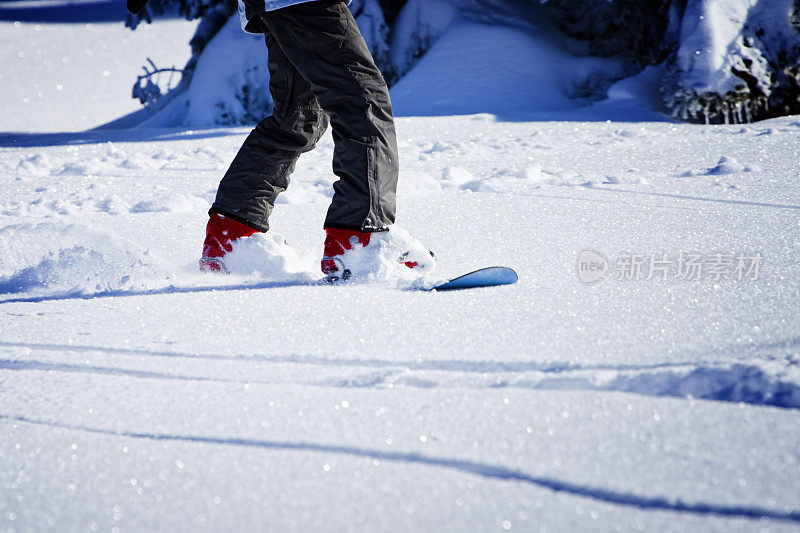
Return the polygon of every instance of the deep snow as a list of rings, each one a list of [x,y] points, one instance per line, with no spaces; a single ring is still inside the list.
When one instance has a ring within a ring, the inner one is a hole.
[[[796,530],[800,519],[800,327],[798,145],[800,122],[795,116],[744,126],[705,127],[665,122],[604,122],[599,116],[624,116],[632,104],[647,110],[635,88],[647,75],[612,89],[612,100],[569,112],[573,121],[505,122],[487,114],[397,119],[401,161],[398,223],[436,252],[440,278],[496,262],[517,268],[521,280],[514,286],[441,294],[397,290],[390,281],[348,286],[311,286],[322,248],[322,223],[331,192],[331,135],[300,160],[290,188],[279,200],[270,233],[247,249],[243,261],[261,268],[229,277],[196,273],[207,205],[248,128],[35,133],[78,129],[128,112],[127,90],[115,99],[99,84],[82,85],[98,114],[58,102],[37,106],[29,121],[14,97],[26,93],[30,78],[14,78],[2,96],[4,129],[32,132],[0,134],[0,421],[0,530],[366,530],[709,531]],[[665,279],[616,280],[617,269],[630,255],[678,257],[681,253],[701,255],[708,267],[717,253],[763,257],[757,278],[680,280],[671,269]],[[128,35],[120,25],[95,24],[90,32],[51,24],[43,27],[60,53],[98,47],[98,36]],[[589,248],[611,261],[607,279],[588,285],[577,279],[578,256]],[[35,27],[0,22],[0,34],[35,35]],[[65,73],[81,80],[95,65]],[[11,56],[21,42],[0,46],[0,53]]]

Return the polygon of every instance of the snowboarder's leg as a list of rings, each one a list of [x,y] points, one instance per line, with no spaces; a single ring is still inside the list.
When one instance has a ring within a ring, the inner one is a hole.
[[[260,122],[247,138],[220,183],[212,211],[225,215],[260,231],[268,231],[268,219],[273,209],[276,197],[287,188],[290,176],[301,153],[312,150],[326,129],[328,121],[308,83],[289,60],[272,34],[268,32],[265,37],[269,55],[270,92],[274,102],[273,114]]]
[[[309,84],[319,103],[330,118],[335,143],[333,169],[339,179],[334,185],[334,196],[325,221],[325,227],[371,232],[386,230],[395,221],[395,199],[398,171],[398,159],[394,125],[388,88],[367,47],[345,2],[315,1],[268,12],[263,20],[295,68]]]

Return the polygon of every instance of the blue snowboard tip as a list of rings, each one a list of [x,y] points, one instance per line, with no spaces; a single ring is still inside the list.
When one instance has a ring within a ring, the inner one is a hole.
[[[449,280],[434,287],[430,290],[439,291],[458,290],[465,289],[496,286],[513,284],[518,281],[518,275],[513,269],[506,267],[494,266],[480,269]]]

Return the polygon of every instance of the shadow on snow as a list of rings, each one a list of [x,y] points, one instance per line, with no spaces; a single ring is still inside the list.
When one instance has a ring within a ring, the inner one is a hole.
[[[386,385],[390,378],[402,377],[402,383],[410,386],[431,387],[448,386],[448,379],[433,381],[415,376],[417,372],[442,372],[486,375],[485,388],[511,388],[535,390],[565,390],[622,392],[657,397],[690,398],[792,409],[800,409],[800,386],[789,378],[767,373],[760,366],[741,362],[699,363],[693,360],[664,362],[646,365],[613,364],[578,365],[566,362],[508,361],[474,361],[450,359],[418,360],[354,359],[320,355],[266,355],[262,354],[240,355],[206,354],[67,344],[56,344],[0,341],[0,347],[61,352],[103,352],[114,355],[164,357],[235,362],[312,365],[337,368],[371,368],[390,371],[367,376],[366,382],[362,376],[342,376],[318,384],[322,386],[345,388],[372,388]],[[30,360],[2,359],[0,369],[16,371],[40,370],[115,375],[126,375],[131,377],[193,381],[231,381],[226,379],[158,373],[109,367],[94,367]],[[800,346],[800,337],[771,343],[749,346],[754,351],[779,351]],[[594,378],[597,372],[615,371],[618,375],[611,380],[597,382]],[[744,349],[739,347],[721,351],[739,353]],[[246,383],[267,383],[248,379]]]
[[[145,142],[191,140],[230,136],[240,136],[244,134],[239,127],[194,130],[180,129],[176,128],[158,129],[105,130],[97,129],[79,132],[30,133],[22,132],[0,132],[0,147],[7,148],[22,148],[97,144],[109,142],[126,142],[130,143]]]
[[[70,23],[117,22],[121,23],[125,20],[127,12],[125,0],[102,0],[77,3],[73,1],[55,1],[41,2],[39,6],[30,1],[5,0],[0,2],[0,21],[15,21],[30,23]],[[170,12],[163,17],[178,17],[177,9]]]
[[[687,502],[674,498],[641,495],[610,489],[579,484],[548,477],[531,475],[519,470],[491,464],[445,457],[437,457],[414,453],[394,452],[351,446],[307,442],[275,441],[267,440],[117,431],[34,420],[19,416],[0,415],[0,419],[102,435],[162,441],[169,441],[254,448],[284,451],[300,451],[328,453],[449,469],[494,480],[519,482],[560,493],[593,499],[601,502],[638,508],[644,510],[656,510],[753,519],[769,519],[796,522],[800,522],[800,511],[788,510],[784,512],[763,507],[744,505],[717,504],[704,502]]]

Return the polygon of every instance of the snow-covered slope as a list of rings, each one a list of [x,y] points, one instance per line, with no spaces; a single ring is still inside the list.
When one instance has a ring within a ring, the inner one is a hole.
[[[509,522],[513,527],[552,529],[750,529],[754,516],[772,516],[770,528],[791,528],[777,517],[796,507],[800,393],[798,365],[798,197],[791,160],[800,127],[787,119],[751,129],[660,124],[504,123],[479,116],[399,120],[404,171],[401,176],[400,223],[438,252],[442,277],[494,262],[514,266],[522,276],[517,286],[444,295],[401,292],[383,285],[343,287],[305,286],[321,250],[321,226],[330,188],[331,138],[303,159],[292,186],[275,213],[274,234],[283,234],[301,258],[239,277],[200,276],[194,272],[208,205],[217,180],[247,131],[210,132],[200,139],[11,147],[19,138],[4,136],[1,285],[3,445],[3,506],[20,529],[55,524],[165,530],[273,525],[279,529],[488,529]],[[759,280],[607,280],[586,286],[577,279],[575,263],[585,247],[617,259],[627,253],[762,253]],[[25,140],[47,144],[48,136]]]
[[[791,117],[753,125],[704,127],[664,122],[500,121],[488,114],[398,119],[401,166],[398,222],[437,253],[441,278],[498,262],[519,271],[520,283],[505,287],[440,294],[399,290],[389,282],[330,287],[311,284],[322,248],[321,226],[331,194],[331,136],[300,160],[290,188],[279,200],[270,233],[242,249],[240,275],[221,276],[196,273],[208,204],[248,129],[99,131],[62,134],[0,134],[0,432],[0,529],[4,530],[475,531],[500,530],[571,531],[794,531],[800,523],[800,340],[800,263],[800,195],[795,172],[800,122]],[[605,279],[584,284],[576,268],[585,249],[609,263]],[[83,51],[97,35],[47,25],[53,43]],[[67,131],[82,109],[43,99],[42,108],[65,121],[49,129]],[[701,279],[679,279],[678,260],[700,255]],[[636,83],[614,89],[618,101],[636,101]],[[735,273],[739,258],[761,258],[756,271]],[[85,98],[103,98],[106,88],[87,84]],[[21,110],[9,106],[8,120],[22,128]]]
[[[592,76],[605,76],[608,70],[619,70],[614,61],[595,58],[575,58],[546,39],[537,40],[526,30],[461,21],[457,21],[442,35],[416,66],[392,88],[393,104],[400,115],[432,115],[465,114],[485,112],[510,116],[539,111],[563,110],[581,106],[582,102],[577,98],[580,84]]]

